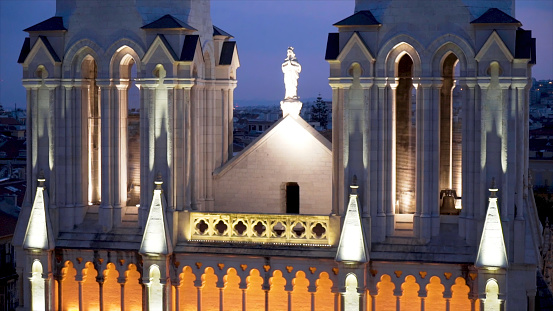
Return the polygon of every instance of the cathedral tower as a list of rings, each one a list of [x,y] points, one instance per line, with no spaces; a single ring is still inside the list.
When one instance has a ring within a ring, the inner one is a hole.
[[[439,262],[453,264],[475,263],[481,237],[493,236],[482,232],[488,209],[488,188],[494,178],[498,194],[497,203],[503,231],[496,235],[504,238],[509,266],[494,271],[500,294],[513,293],[506,301],[507,309],[532,310],[532,305],[513,297],[527,297],[532,301],[538,252],[535,246],[539,238],[533,230],[538,226],[535,205],[528,192],[528,90],[532,66],[535,62],[535,42],[531,35],[514,16],[514,0],[474,1],[460,0],[430,1],[384,0],[374,1],[356,0],[355,14],[335,24],[339,33],[329,33],[326,58],[330,65],[330,85],[333,90],[333,150],[334,212],[341,214],[345,213],[348,191],[346,181],[358,175],[360,208],[375,270],[382,271],[375,262],[401,259],[406,262]],[[479,267],[480,274],[474,289],[484,301],[486,289],[485,267]]]

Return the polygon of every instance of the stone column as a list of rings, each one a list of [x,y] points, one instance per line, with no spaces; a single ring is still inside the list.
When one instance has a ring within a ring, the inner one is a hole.
[[[395,216],[397,205],[397,199],[396,195],[397,187],[396,183],[397,177],[396,170],[397,166],[396,161],[396,109],[395,105],[396,101],[396,90],[398,85],[395,81],[388,84],[387,94],[384,107],[386,122],[384,131],[385,141],[389,142],[392,144],[383,148],[385,148],[383,160],[384,165],[384,198],[383,203],[385,207],[386,219],[386,236],[392,236],[395,232]]]
[[[473,181],[475,177],[474,171],[478,166],[475,153],[475,142],[476,144],[475,133],[475,89],[476,83],[472,79],[464,78],[461,82],[461,88],[466,95],[462,105],[462,185],[463,193],[467,194],[462,196],[462,209],[459,218],[459,236],[471,241],[475,238],[473,230],[474,222],[474,192],[475,184]]]
[[[371,206],[376,206],[376,210],[375,233],[372,239],[377,242],[381,242],[385,240],[386,236],[386,216],[387,204],[392,204],[389,198],[391,194],[391,178],[390,155],[391,157],[390,145],[392,142],[388,140],[392,134],[387,132],[391,129],[392,120],[387,118],[392,115],[388,112],[389,107],[387,97],[387,83],[386,78],[379,78],[374,81],[377,86],[376,94],[377,96],[374,100],[374,109],[375,119],[378,123],[375,126],[374,142],[372,147],[376,156],[371,161],[374,166],[370,173],[373,180],[371,183],[372,192],[371,201]]]
[[[100,94],[101,134],[101,202],[99,210],[99,223],[105,232],[110,231],[113,227],[114,222],[113,215],[113,210],[112,177],[114,173],[113,162],[113,149],[117,147],[112,145],[114,130],[112,127],[113,109],[112,97],[113,87],[108,80],[98,81],[96,82],[100,88]]]

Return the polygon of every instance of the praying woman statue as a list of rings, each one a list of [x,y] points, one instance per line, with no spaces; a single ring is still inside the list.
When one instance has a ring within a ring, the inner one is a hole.
[[[285,100],[298,100],[297,90],[299,75],[301,71],[301,65],[297,61],[296,55],[295,55],[293,47],[289,47],[287,51],[287,57],[282,65],[282,70],[284,74],[285,94]]]

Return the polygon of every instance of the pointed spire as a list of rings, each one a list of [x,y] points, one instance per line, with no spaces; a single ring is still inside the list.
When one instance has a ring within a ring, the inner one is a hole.
[[[489,190],[490,192],[489,202],[485,221],[477,256],[475,264],[476,267],[501,268],[508,268],[508,263],[507,255],[502,228],[501,221],[497,204],[497,199],[496,194],[498,190],[495,186],[495,179],[492,179],[492,184]]]
[[[54,245],[50,223],[49,214],[46,209],[48,205],[48,196],[44,186],[45,179],[44,176],[44,172],[41,170],[37,179],[38,183],[35,197],[29,218],[23,244],[23,249],[46,250],[53,249]]]
[[[357,262],[361,263],[369,261],[366,249],[366,243],[364,237],[362,224],[358,206],[359,206],[358,201],[357,189],[359,188],[357,184],[357,177],[354,175],[351,187],[351,192],[348,206],[346,212],[337,252],[335,259],[338,262]]]
[[[156,255],[167,255],[172,253],[172,246],[169,234],[165,212],[166,210],[166,202],[162,192],[163,192],[161,187],[163,183],[161,175],[158,173],[155,182],[156,187],[153,195],[152,202],[148,216],[139,253],[141,254]]]

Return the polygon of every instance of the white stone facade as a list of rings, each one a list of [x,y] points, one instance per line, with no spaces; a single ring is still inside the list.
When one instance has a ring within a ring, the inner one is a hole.
[[[331,144],[298,116],[288,115],[240,154],[232,158],[233,93],[239,62],[236,45],[229,34],[211,25],[210,0],[111,1],[59,0],[56,17],[31,27],[20,58],[28,101],[28,191],[15,236],[21,310],[401,310],[409,308],[424,310],[533,310],[540,241],[540,226],[528,180],[528,92],[534,48],[530,33],[519,28],[512,0],[477,1],[461,0],[428,1],[418,0],[356,1],[356,14],[336,24],[339,33],[330,34],[326,57],[330,65],[330,85],[333,90],[333,138]],[[486,259],[476,261],[485,236],[504,241],[506,262],[497,267]],[[489,207],[494,211],[490,224],[494,234],[482,234]],[[138,116],[130,111],[134,87],[138,87]],[[497,199],[487,192],[494,179],[498,193]],[[452,89],[459,88],[460,100],[453,101]]]

